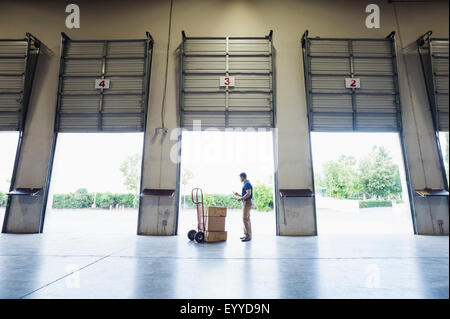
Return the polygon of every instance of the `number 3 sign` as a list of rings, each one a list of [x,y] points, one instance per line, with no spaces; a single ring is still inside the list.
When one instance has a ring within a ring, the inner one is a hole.
[[[360,88],[361,86],[360,79],[358,78],[345,78],[345,87],[348,88]]]
[[[228,76],[230,77],[220,77],[220,87],[234,87],[235,85],[235,79],[236,78]]]
[[[95,89],[109,89],[110,87],[110,80],[108,79],[96,79],[95,82]]]

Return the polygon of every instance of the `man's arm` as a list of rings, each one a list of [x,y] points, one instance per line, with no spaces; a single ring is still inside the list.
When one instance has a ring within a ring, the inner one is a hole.
[[[247,189],[246,192],[246,194],[242,197],[238,200],[240,201],[244,200],[250,197],[251,195],[251,189]]]

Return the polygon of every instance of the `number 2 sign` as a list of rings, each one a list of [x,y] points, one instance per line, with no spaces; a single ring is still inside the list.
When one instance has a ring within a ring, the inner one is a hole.
[[[109,89],[110,87],[110,80],[108,79],[96,79],[95,82],[95,89]]]
[[[361,86],[360,79],[358,78],[345,78],[345,87],[348,88],[354,89],[355,88],[360,88]]]
[[[231,76],[227,76],[229,77],[220,77],[220,87],[234,87],[235,85],[235,78]]]

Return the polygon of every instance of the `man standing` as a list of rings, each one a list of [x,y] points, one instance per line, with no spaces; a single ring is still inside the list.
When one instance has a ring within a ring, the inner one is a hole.
[[[236,192],[233,194],[240,197],[236,200],[243,202],[243,213],[244,233],[244,237],[241,237],[241,240],[244,242],[250,241],[252,239],[252,235],[250,217],[250,211],[252,206],[253,192],[253,188],[251,183],[247,179],[246,173],[240,173],[240,179],[243,184],[242,195]]]

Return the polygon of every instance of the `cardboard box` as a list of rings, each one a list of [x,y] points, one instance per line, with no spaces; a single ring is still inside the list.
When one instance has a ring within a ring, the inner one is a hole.
[[[225,207],[216,207],[209,206],[205,207],[205,214],[206,216],[215,217],[226,217],[227,213],[227,208]]]
[[[214,232],[210,231],[205,233],[205,238],[206,242],[217,242],[226,241],[227,239],[227,232],[225,231],[221,232],[217,231]]]
[[[217,231],[221,232],[225,231],[225,222],[226,218],[224,217],[219,217],[207,216],[205,221],[206,231]]]

